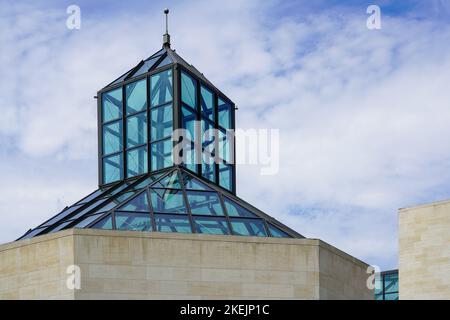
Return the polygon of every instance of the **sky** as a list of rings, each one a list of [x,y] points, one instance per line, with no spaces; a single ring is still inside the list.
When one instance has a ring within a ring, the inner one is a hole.
[[[262,176],[258,166],[242,165],[237,168],[237,192],[239,196],[309,238],[319,238],[368,263],[386,269],[397,268],[397,209],[450,198],[450,0],[298,1],[255,0],[241,1],[76,1],[0,1],[0,243],[12,241],[97,188],[97,116],[95,95],[97,91],[161,47],[164,28],[163,8],[169,7],[172,48],[200,71],[237,104],[237,128],[271,128],[280,130],[280,171],[274,176]],[[373,4],[381,7],[381,29],[371,31],[366,27],[367,7]],[[77,4],[81,10],[81,29],[69,30],[66,26],[67,6]]]

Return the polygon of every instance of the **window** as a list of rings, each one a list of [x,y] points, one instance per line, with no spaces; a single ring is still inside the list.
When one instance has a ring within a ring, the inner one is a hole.
[[[230,104],[219,98],[218,101],[218,122],[219,126],[225,129],[231,129],[231,108]]]
[[[226,197],[223,197],[224,201],[225,207],[229,216],[232,217],[245,217],[256,218],[257,216],[253,213],[231,200]]]
[[[93,224],[92,228],[97,229],[101,229],[112,230],[113,228],[112,222],[112,218],[111,214],[102,219],[94,225]]]
[[[152,229],[151,221],[149,213],[119,212],[115,212],[116,229],[120,230],[143,231],[151,231]]]
[[[233,180],[232,166],[226,164],[220,163],[219,166],[219,185],[224,188],[232,192]]]
[[[148,147],[145,146],[134,149],[126,151],[127,157],[127,177],[131,177],[142,174],[148,172],[148,163],[147,148]]]
[[[150,194],[151,202],[154,212],[163,213],[177,213],[186,214],[186,208],[181,190],[157,189],[151,189]]]
[[[147,88],[146,79],[144,79],[139,81],[126,85],[126,111],[127,115],[130,114],[145,110],[147,103]]]
[[[221,129],[219,129],[218,132],[218,143],[219,155],[218,153],[219,158],[225,160],[225,162],[230,163],[232,162],[232,158],[231,153],[232,153],[231,146],[231,142],[233,138],[232,134]]]
[[[212,121],[215,121],[214,107],[213,96],[212,92],[203,86],[201,86],[201,108],[202,116],[207,118]]]
[[[167,137],[171,137],[173,130],[173,120],[172,105],[166,105],[151,110],[151,141],[160,140]]]
[[[102,94],[102,118],[103,122],[111,121],[122,117],[122,90],[123,89],[119,88]]]
[[[265,230],[263,221],[259,219],[242,219],[232,218],[231,220],[231,224],[233,231],[233,233],[237,235],[248,236],[262,236],[266,238],[267,234]]]
[[[127,118],[127,131],[126,129],[127,135],[127,148],[129,148],[141,145],[147,143],[147,114],[148,113],[144,112]]]
[[[149,203],[146,190],[145,192],[144,190],[143,192],[125,204],[121,206],[118,210],[123,211],[147,212],[151,211],[150,210]]]
[[[191,107],[195,109],[196,109],[196,97],[197,97],[196,93],[197,87],[196,83],[192,77],[183,72],[181,72],[181,94],[182,102]]]
[[[272,237],[283,238],[292,238],[287,233],[283,231],[269,223],[268,224],[268,228],[270,232]]]
[[[103,154],[105,155],[118,152],[122,150],[122,138],[123,140],[122,131],[122,121],[117,121],[103,126]]]
[[[171,69],[161,72],[155,75],[151,76],[150,87],[151,107],[162,105],[168,103],[172,101],[173,92],[172,83],[172,71]]]
[[[196,115],[195,111],[188,107],[182,106],[182,128],[186,129],[186,141],[182,141],[183,147],[183,162],[187,168],[192,171],[197,172],[196,159],[195,161],[196,155],[195,145],[196,137],[196,132],[195,128],[196,120]]]
[[[175,232],[190,233],[192,232],[188,217],[186,216],[165,215],[161,214],[155,214],[156,231],[161,232]]]
[[[209,217],[194,217],[194,224],[196,232],[200,233],[213,234],[219,234],[223,235],[230,234],[229,228],[225,218]]]
[[[189,191],[187,191],[187,197],[190,207],[192,214],[207,215],[218,215],[223,216],[224,214],[221,204],[219,200],[218,193],[213,192]]]
[[[117,154],[119,155],[115,155],[103,158],[103,183],[107,184],[122,179],[123,164],[122,155],[123,154]]]
[[[151,144],[151,167],[152,171],[169,167],[173,164],[172,157],[172,152],[173,146],[172,139],[171,138],[157,142]]]

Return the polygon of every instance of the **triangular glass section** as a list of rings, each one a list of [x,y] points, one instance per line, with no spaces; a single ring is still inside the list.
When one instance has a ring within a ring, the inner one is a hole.
[[[155,57],[148,60],[144,61],[143,65],[132,75],[132,77],[136,77],[147,72],[152,68],[155,63],[159,58],[160,57]]]
[[[92,228],[97,229],[113,230],[112,220],[112,216],[113,215],[109,214],[98,222],[93,225]]]
[[[146,190],[135,197],[125,204],[119,207],[118,210],[123,211],[146,212],[149,212],[150,210],[148,198]]]
[[[152,185],[152,187],[159,188],[179,189],[181,189],[181,185],[178,176],[178,171],[174,170],[166,176],[161,179]]]
[[[258,216],[240,205],[226,197],[223,197],[224,202],[227,212],[230,217],[248,217],[257,218]]]
[[[290,235],[276,227],[270,223],[268,223],[268,228],[270,232],[272,237],[285,238],[292,238]]]
[[[214,191],[198,179],[184,172],[183,171],[182,176],[183,182],[186,189],[189,190],[208,191]]]
[[[154,182],[160,178],[164,173],[158,173],[146,178],[135,186],[132,188],[136,189],[140,189],[146,187]]]
[[[182,190],[157,189],[150,189],[150,196],[152,207],[154,213],[175,213],[186,214],[187,211]]]
[[[171,58],[170,59],[169,55],[164,56],[166,57],[154,68],[159,68],[172,63],[173,62]]]

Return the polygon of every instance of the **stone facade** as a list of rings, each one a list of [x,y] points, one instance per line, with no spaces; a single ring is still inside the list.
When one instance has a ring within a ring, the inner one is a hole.
[[[373,299],[373,292],[367,289],[366,282],[368,277],[366,264],[319,240],[309,239],[287,239],[166,233],[149,233],[122,231],[109,231],[90,229],[73,229],[0,246],[0,299],[44,299],[48,298],[75,299]],[[65,272],[69,265],[78,265],[81,270],[81,290],[68,290],[66,284],[69,275]]]
[[[399,210],[399,289],[400,299],[450,299],[450,201],[445,201],[426,205]]]

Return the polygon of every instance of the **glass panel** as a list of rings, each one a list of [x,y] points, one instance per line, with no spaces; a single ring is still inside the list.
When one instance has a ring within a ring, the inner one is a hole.
[[[147,146],[146,146],[135,149],[126,152],[127,156],[127,177],[130,177],[142,174],[148,172],[148,163],[147,150]]]
[[[383,300],[383,295],[382,294],[379,294],[375,295],[375,300]]]
[[[148,212],[150,211],[148,198],[147,193],[148,192],[144,191],[124,205],[120,207],[119,206],[119,210],[124,211]]]
[[[173,147],[172,139],[169,138],[165,140],[154,143],[151,144],[151,167],[152,171],[169,167],[173,165],[172,155],[172,151]]]
[[[202,126],[201,130],[202,140],[202,176],[211,181],[215,182],[215,167],[214,163],[215,163],[214,159],[215,155],[215,139],[214,132],[215,132],[213,123],[203,118],[201,122]]]
[[[113,90],[102,94],[102,116],[103,122],[114,120],[122,117],[122,87],[117,89]]]
[[[183,72],[181,72],[181,94],[182,102],[195,109],[196,109],[196,82],[190,76]]]
[[[208,186],[199,180],[183,172],[182,175],[183,178],[182,178],[186,189],[191,190],[211,191],[213,190],[208,187]]]
[[[144,79],[139,81],[126,85],[126,110],[127,114],[135,113],[146,109],[147,99],[147,88],[146,79]]]
[[[155,174],[145,179],[135,186],[134,189],[140,189],[149,185],[160,178],[163,174],[164,173],[158,173],[160,174]]]
[[[172,70],[171,69],[162,72],[152,76],[150,84],[151,86],[151,93],[150,91],[151,99],[151,107],[159,105],[165,104],[172,101]]]
[[[213,192],[189,191],[187,191],[187,197],[190,207],[192,214],[211,215],[224,215],[224,213],[220,202],[217,193]]]
[[[233,179],[232,172],[232,167],[229,165],[225,165],[227,164],[220,163],[219,166],[219,185],[224,188],[230,191],[232,191],[232,184]]]
[[[85,198],[81,200],[76,203],[77,205],[79,204],[83,204],[88,202],[101,195],[103,196],[102,194],[108,190],[103,188],[97,190]]]
[[[155,68],[159,68],[167,65],[171,63],[172,63],[172,59],[167,55],[165,57]]]
[[[227,197],[223,197],[224,202],[228,215],[234,217],[258,217],[258,216],[233,201],[228,199]]]
[[[132,75],[132,77],[136,77],[147,72],[152,68],[153,64],[157,61],[159,57],[155,57],[147,60],[143,62],[145,63]]]
[[[117,79],[108,85],[109,86],[122,82],[128,75],[132,70],[130,70],[128,71]]]
[[[381,294],[382,297],[383,289],[383,278],[381,274],[379,273],[378,272],[375,276],[375,294]]]
[[[194,226],[196,230],[196,232],[200,233],[213,234],[230,234],[230,232],[225,218],[207,217],[194,217]]]
[[[110,156],[103,159],[103,180],[104,184],[116,181],[122,179],[123,164],[122,155],[123,154],[117,154],[119,155]]]
[[[186,207],[184,202],[183,195],[181,190],[176,190],[154,189],[150,189],[150,195],[152,207],[154,212],[165,213],[177,213],[186,214]]]
[[[74,227],[75,228],[83,228],[87,226],[91,223],[93,222],[101,216],[102,216],[102,212],[101,214],[97,214],[89,216],[88,216],[83,220],[77,223]]]
[[[184,142],[183,149],[183,161],[186,167],[187,168],[197,173],[197,168],[195,159],[196,155],[195,144],[196,139],[195,130],[196,116],[193,110],[182,105],[182,128],[186,129],[186,135],[187,141]]]
[[[204,116],[208,118],[212,121],[214,121],[214,109],[213,96],[212,92],[205,88],[205,87],[201,86],[201,108],[202,116]]]
[[[385,279],[385,292],[388,293],[398,292],[399,291],[398,286],[398,274],[394,273],[390,274],[386,274],[384,275]]]
[[[168,105],[160,107],[151,110],[151,141],[159,140],[167,137],[171,137],[173,130],[173,120],[172,105]]]
[[[120,230],[143,231],[152,231],[152,227],[151,223],[150,214],[148,213],[141,213],[119,212],[115,212],[116,229]]]
[[[399,294],[397,293],[385,293],[385,297],[384,300],[399,300]]]
[[[52,218],[41,227],[47,226],[50,226],[70,215],[72,213],[81,207],[83,205],[79,204],[81,205],[75,205],[64,210],[63,211]]]
[[[268,227],[270,232],[272,236],[272,237],[283,238],[292,238],[287,233],[283,231],[269,223],[268,222]]]
[[[231,220],[231,224],[233,231],[233,233],[237,235],[250,236],[267,236],[267,234],[264,227],[263,221],[258,219],[240,219],[232,218]]]
[[[45,227],[43,228],[38,228],[34,229],[27,234],[25,235],[21,238],[19,239],[27,239],[33,237],[37,235],[41,232],[46,229]]]
[[[230,132],[228,135],[225,131],[219,130],[218,131],[219,158],[220,158],[226,161],[224,162],[230,163],[232,162],[231,155],[231,139],[234,139],[233,138]]]
[[[94,225],[93,224],[92,228],[97,229],[102,229],[111,230],[113,229],[112,222],[112,218],[111,214],[102,219]]]
[[[75,221],[73,220],[69,220],[71,221],[66,221],[49,230],[47,233],[54,233],[63,229],[73,222]]]
[[[230,104],[226,103],[226,102],[219,98],[218,101],[218,123],[220,127],[227,129],[231,129],[231,108]]]
[[[147,114],[148,113],[144,112],[137,115],[133,116],[127,118],[127,148],[129,148],[144,144],[147,142]]]
[[[175,232],[190,233],[192,232],[188,217],[181,216],[167,215],[162,215],[156,214],[155,217],[156,231],[161,232]]]
[[[153,185],[151,186],[153,187],[160,188],[164,188],[181,189],[181,185],[179,179],[177,171],[175,170],[170,173],[165,177],[160,180]]]
[[[116,121],[118,122],[111,123],[103,126],[103,154],[105,155],[121,151],[122,149],[122,121]]]

